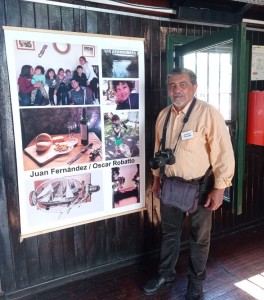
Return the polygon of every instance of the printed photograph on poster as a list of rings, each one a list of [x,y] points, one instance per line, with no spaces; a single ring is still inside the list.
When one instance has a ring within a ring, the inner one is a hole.
[[[138,51],[129,50],[113,49],[102,49],[102,77],[109,78],[139,78],[138,53]]]
[[[113,201],[113,208],[116,208],[133,204],[140,202],[139,195],[140,188],[139,187],[140,179],[139,168],[139,164],[134,164],[136,165],[131,165],[112,168],[112,179]]]
[[[69,176],[61,177],[54,179],[31,181],[26,181],[27,192],[27,204],[30,222],[30,225],[40,225],[40,221],[44,221],[46,216],[49,220],[68,219],[77,216],[88,215],[92,213],[95,213],[104,209],[103,193],[102,186],[101,172],[92,173],[84,173],[80,175]]]
[[[95,46],[87,45],[83,45],[83,53],[82,55],[86,57],[91,57],[95,56]]]
[[[140,155],[139,134],[139,111],[131,111],[126,112],[120,111],[114,111],[105,113],[104,114],[104,125],[105,147],[105,159],[110,160],[122,158],[136,157]]]
[[[24,50],[35,50],[35,46],[34,41],[26,40],[18,40],[17,39],[16,44],[17,49]]]
[[[58,105],[91,105],[100,103],[99,94],[99,69],[100,57],[98,57],[95,46],[88,46],[92,47],[94,55],[90,55],[83,56],[83,45],[74,44],[31,41],[26,41],[16,40],[15,58],[16,66],[16,75],[18,86],[18,94],[20,106],[35,106]],[[25,49],[34,51],[19,51]]]
[[[91,174],[86,174],[81,178],[78,176],[74,176],[47,180],[37,181],[34,182],[35,189],[30,192],[29,197],[29,202],[31,206],[36,206],[37,209],[49,210],[57,207],[59,211],[65,210],[68,214],[74,204],[79,206],[83,203],[87,202],[91,202],[91,197],[92,193],[100,191],[100,185],[91,185]]]
[[[43,167],[47,168],[72,165],[102,160],[101,151],[102,141],[100,107],[63,107],[59,108],[44,108],[24,109],[20,111],[21,119],[22,140],[23,150],[24,170],[33,170]],[[86,114],[88,132],[87,140],[83,141],[81,137],[80,120],[82,119],[84,110]],[[37,173],[32,171],[32,177]]]
[[[102,104],[107,105],[113,105],[115,110],[130,109],[139,109],[139,81],[115,80],[103,80],[102,87],[103,91]]]

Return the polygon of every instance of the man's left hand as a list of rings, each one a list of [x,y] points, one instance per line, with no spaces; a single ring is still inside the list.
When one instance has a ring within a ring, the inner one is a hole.
[[[208,210],[213,211],[217,209],[221,206],[223,202],[223,198],[224,192],[225,189],[220,189],[214,188],[211,193],[208,194],[207,200],[204,206],[204,208],[205,206]]]

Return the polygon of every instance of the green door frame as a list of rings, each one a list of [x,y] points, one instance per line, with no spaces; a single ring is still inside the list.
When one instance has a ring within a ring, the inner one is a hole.
[[[232,212],[238,215],[242,213],[243,194],[244,190],[245,172],[245,157],[246,135],[247,97],[248,93],[249,67],[249,61],[248,48],[246,38],[246,25],[241,23],[204,37],[178,36],[174,34],[167,34],[167,47],[166,51],[167,57],[167,73],[169,73],[173,67],[175,62],[175,58],[173,55],[177,45],[177,56],[182,56],[185,54],[200,50],[204,50],[213,46],[214,45],[223,43],[231,40],[233,44],[232,63],[232,120],[234,136],[233,145],[236,160],[235,175],[233,181],[233,191]]]

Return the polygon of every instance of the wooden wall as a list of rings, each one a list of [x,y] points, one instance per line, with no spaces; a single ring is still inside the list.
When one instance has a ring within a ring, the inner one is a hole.
[[[0,214],[0,297],[11,299],[71,281],[100,273],[134,262],[142,257],[158,249],[160,241],[159,204],[152,196],[150,189],[152,180],[148,163],[153,151],[154,125],[158,112],[166,105],[165,92],[166,68],[165,41],[167,32],[172,31],[180,35],[191,35],[202,36],[218,29],[214,27],[188,24],[182,24],[154,19],[134,17],[107,13],[98,11],[93,11],[24,2],[17,0],[1,0],[0,5],[0,25],[103,34],[110,35],[138,37],[145,38],[146,126],[146,190],[147,211],[140,213],[131,214],[80,226],[29,238],[20,243],[19,238],[20,231],[19,206],[16,166],[15,147],[12,118],[11,104],[3,29],[0,30],[0,99],[1,103],[0,118]],[[220,209],[214,214],[213,233],[215,237],[219,235],[253,225],[264,220],[264,207],[263,203],[264,185],[264,147],[249,145],[247,149],[245,196],[243,214],[239,216],[233,216],[228,207]],[[264,42],[263,34],[252,32],[248,37],[259,43]],[[186,228],[183,234],[183,240],[187,241],[188,236]]]

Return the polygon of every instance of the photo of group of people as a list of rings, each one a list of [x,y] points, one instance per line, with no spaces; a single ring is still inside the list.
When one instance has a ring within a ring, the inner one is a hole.
[[[80,64],[76,66],[75,70],[66,69],[60,67],[56,73],[53,67],[49,67],[46,71],[42,65],[38,65],[34,68],[30,65],[23,65],[17,81],[18,85],[19,106],[36,106],[59,105],[86,105],[99,104],[99,91],[98,70],[98,66],[91,66],[84,56],[80,56],[79,60]]]
[[[19,118],[13,119],[17,125],[15,134],[22,140],[17,146],[19,164],[22,168],[18,169],[21,200],[26,196],[27,201],[21,202],[21,222],[25,234],[37,228],[45,229],[57,226],[70,226],[78,214],[91,220],[96,214],[96,218],[139,209],[144,207],[143,189],[139,185],[140,177],[144,175],[143,165],[139,161],[144,160],[144,95],[142,87],[143,77],[143,43],[117,40],[114,49],[105,48],[104,37],[81,39],[69,39],[69,37],[57,41],[51,33],[41,39],[36,32],[30,33],[21,31],[7,39],[7,46],[13,44],[14,53],[8,58],[14,62],[9,69],[13,84],[17,89],[12,89],[12,105]]]

